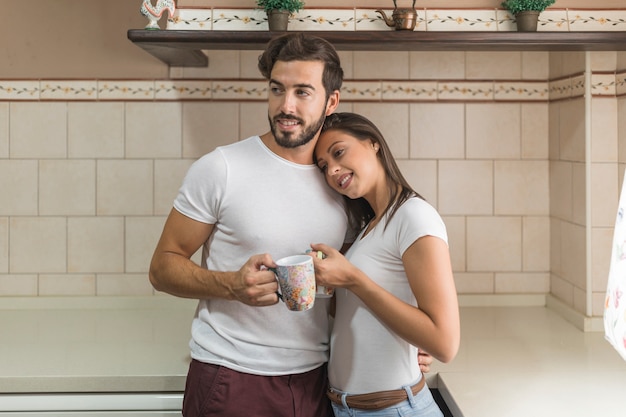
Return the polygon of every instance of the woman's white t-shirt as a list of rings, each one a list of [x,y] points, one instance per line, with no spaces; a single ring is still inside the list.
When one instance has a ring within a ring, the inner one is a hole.
[[[345,289],[336,289],[337,307],[331,338],[331,356],[329,364],[329,382],[333,388],[352,394],[356,394],[398,389],[419,380],[420,372],[417,360],[417,348],[402,339],[383,324],[357,296]],[[365,236],[361,233],[346,254],[346,258],[373,280],[395,296],[407,303],[416,306],[416,300],[409,285],[402,261],[402,255],[415,241],[424,236],[435,236],[447,242],[447,232],[441,217],[431,205],[422,199],[415,197],[402,204],[385,228],[385,217]]]

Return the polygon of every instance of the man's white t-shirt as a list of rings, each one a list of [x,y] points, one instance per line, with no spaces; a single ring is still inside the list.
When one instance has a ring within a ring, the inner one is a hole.
[[[347,219],[341,197],[328,187],[322,174],[316,166],[295,164],[276,155],[266,147],[257,135],[245,140],[218,148],[195,162],[188,172],[174,204],[176,210],[197,221],[215,225],[213,234],[203,247],[202,266],[210,270],[227,271],[238,271],[252,254],[269,253],[275,261],[283,257],[303,253],[314,243],[325,243],[339,249],[342,245],[346,234]],[[240,302],[220,299],[200,300],[192,323],[191,356],[199,361],[221,365],[242,372],[260,375],[279,375],[301,373],[317,368],[328,360],[329,329],[328,324],[328,299],[317,299],[312,310],[296,312],[289,311],[283,303],[265,307],[251,307]]]

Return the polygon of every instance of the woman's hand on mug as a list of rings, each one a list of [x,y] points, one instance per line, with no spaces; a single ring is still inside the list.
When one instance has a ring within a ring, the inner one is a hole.
[[[354,284],[350,281],[351,273],[355,268],[339,251],[325,244],[310,244],[313,250],[310,254],[313,258],[315,268],[316,280],[319,285],[323,285],[332,288],[344,287],[345,288],[349,287]],[[316,251],[320,251],[326,256],[320,260],[316,255]]]

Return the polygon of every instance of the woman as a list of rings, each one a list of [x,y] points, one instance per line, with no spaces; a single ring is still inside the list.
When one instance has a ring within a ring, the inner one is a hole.
[[[419,370],[417,348],[424,350],[440,361],[449,362],[457,353],[460,336],[458,304],[451,267],[445,225],[436,210],[414,191],[403,177],[381,133],[367,118],[351,113],[335,113],[327,118],[314,152],[315,162],[322,171],[330,187],[345,196],[350,222],[360,233],[345,255],[324,244],[312,244],[311,248],[326,255],[324,259],[314,258],[317,282],[335,289],[337,307],[331,341],[329,368],[329,395],[336,416],[442,416]]]

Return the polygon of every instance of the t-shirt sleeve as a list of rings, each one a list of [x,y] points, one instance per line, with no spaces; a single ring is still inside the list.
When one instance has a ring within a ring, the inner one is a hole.
[[[446,227],[441,217],[434,207],[425,201],[416,198],[405,202],[396,215],[402,214],[401,226],[397,229],[399,250],[402,254],[418,239],[425,236],[433,236],[441,239],[448,243]]]
[[[192,164],[185,177],[174,202],[174,208],[184,215],[202,223],[215,224],[219,216],[220,203],[222,200],[226,186],[227,176],[227,170],[226,163],[222,154],[218,148],[212,152],[200,158]]]

